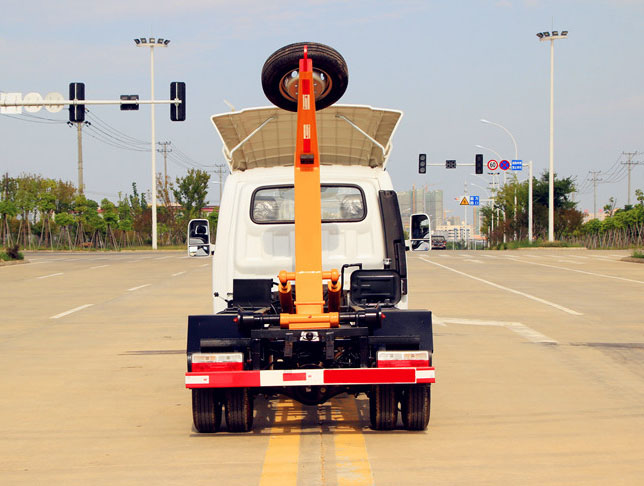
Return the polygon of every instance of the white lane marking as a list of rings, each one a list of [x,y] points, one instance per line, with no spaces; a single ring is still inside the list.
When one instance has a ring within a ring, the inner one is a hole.
[[[495,321],[489,321],[472,319],[454,318],[437,318],[446,325],[446,323],[452,324],[488,326],[504,327],[516,333],[526,339],[532,342],[537,343],[558,344],[557,341],[519,322]]]
[[[498,256],[488,255],[482,255],[480,256],[487,258],[496,259],[500,258]]]
[[[150,284],[144,284],[136,287],[130,288],[129,287],[128,291],[136,291],[136,290],[152,285]]]
[[[573,255],[569,255],[569,257],[583,259],[587,259],[590,257],[585,256]]]
[[[595,276],[606,278],[619,280],[631,282],[635,283],[644,284],[644,281],[637,280],[621,277],[591,272],[564,267],[534,262],[530,262],[518,260],[515,260],[523,263],[542,266],[558,269]]]
[[[90,269],[94,269],[101,268],[109,266],[109,264],[103,264],[105,265],[101,265],[90,267]]]
[[[84,309],[92,306],[95,304],[87,304],[80,306],[64,312],[50,317],[52,319],[58,319],[62,317],[66,316],[70,314]]]
[[[571,264],[578,265],[582,265],[585,263],[576,261],[560,259],[556,261],[559,262]]]
[[[165,256],[156,258],[154,259],[158,260],[162,260],[166,259],[173,258],[173,256]]]
[[[208,264],[203,264],[198,267],[203,267],[211,265],[207,263]]]
[[[174,274],[172,274],[173,277],[181,275],[186,273],[186,271],[182,271]]]
[[[434,314],[432,314],[432,324],[441,326],[446,327],[447,325],[443,320]]]
[[[40,276],[36,278],[38,279],[43,279],[55,276],[63,275],[65,273],[60,272],[59,273],[49,274],[51,275]]]
[[[592,255],[589,257],[596,259],[598,259],[610,261],[615,261],[615,258],[608,256]]]
[[[419,257],[423,260],[431,264],[438,266],[456,273],[481,282],[486,284],[527,298],[552,307],[572,315],[581,316],[583,314],[563,306],[517,290],[500,285],[490,281],[479,278],[474,276],[428,260],[423,257]]]
[[[463,258],[464,261],[478,263],[482,264],[484,263],[483,261],[465,257],[466,258]]]

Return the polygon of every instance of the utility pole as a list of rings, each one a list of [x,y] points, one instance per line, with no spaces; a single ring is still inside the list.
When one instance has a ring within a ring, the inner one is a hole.
[[[86,121],[82,122],[66,122],[71,128],[75,124],[77,128],[77,153],[78,187],[78,191],[80,195],[84,194],[83,166],[82,139],[82,125],[90,126],[91,124]]]
[[[222,193],[223,187],[223,174],[227,172],[227,169],[226,164],[216,164],[215,167],[214,173],[218,175],[219,179],[219,201],[218,208],[221,204]]]
[[[628,169],[628,191],[627,204],[631,206],[631,174],[632,166],[637,165],[641,165],[641,162],[633,162],[631,159],[639,153],[636,151],[634,152],[622,152],[622,154],[628,157],[628,162],[622,162],[621,165],[627,165]]]
[[[168,181],[167,170],[167,154],[173,151],[167,147],[172,144],[169,140],[165,142],[158,142],[158,145],[163,147],[159,149],[156,150],[160,153],[163,153],[164,159],[164,190],[168,191],[167,190]]]
[[[597,176],[602,171],[589,171],[590,174],[592,174],[592,178],[594,190],[594,197],[593,214],[593,218],[597,218],[596,213],[597,215],[596,208],[596,201],[597,187],[597,183],[598,181],[602,181],[602,179],[598,179]]]

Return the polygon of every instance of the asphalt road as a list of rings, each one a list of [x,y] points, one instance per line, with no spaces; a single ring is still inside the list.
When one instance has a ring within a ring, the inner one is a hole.
[[[0,484],[182,484],[263,485],[572,484],[642,484],[644,469],[644,265],[618,261],[629,252],[568,250],[495,252],[420,252],[409,254],[411,306],[434,311],[436,384],[432,388],[432,417],[427,432],[373,432],[368,427],[368,400],[343,396],[319,407],[306,407],[285,399],[276,402],[256,401],[255,429],[249,434],[198,434],[192,429],[190,392],[184,389],[186,315],[211,312],[209,260],[186,258],[183,252],[92,254],[29,253],[30,264],[0,267]]]

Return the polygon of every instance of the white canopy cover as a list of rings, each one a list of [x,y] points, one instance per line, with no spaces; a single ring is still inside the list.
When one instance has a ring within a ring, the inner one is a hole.
[[[355,165],[385,168],[392,148],[391,140],[402,116],[402,111],[375,108],[359,105],[334,105],[316,113],[320,159],[321,165]],[[225,113],[212,116],[212,121],[224,144],[223,152],[231,171],[242,171],[259,167],[292,166],[294,161],[297,114],[274,107],[260,107]]]

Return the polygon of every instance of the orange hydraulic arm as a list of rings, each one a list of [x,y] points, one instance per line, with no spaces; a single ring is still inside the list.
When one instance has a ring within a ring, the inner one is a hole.
[[[313,86],[313,67],[305,45],[303,58],[299,62],[298,102],[296,147],[294,165],[295,237],[295,273],[280,272],[280,299],[284,313],[280,317],[281,327],[307,329],[337,327],[339,323],[339,315],[341,284],[338,280],[338,270],[322,273],[321,216],[320,164],[319,158],[315,111],[315,98]],[[328,279],[330,294],[334,296],[330,300],[329,313],[324,313],[323,289],[322,284],[323,279]],[[295,280],[297,299],[294,304],[296,313],[292,314],[292,299],[288,280]]]

